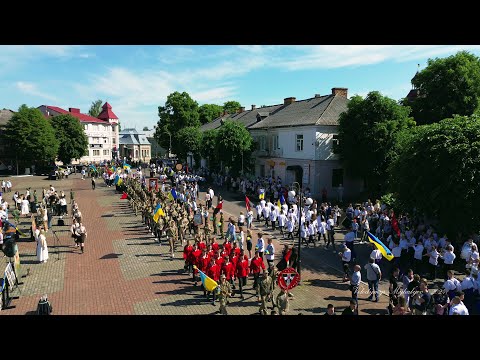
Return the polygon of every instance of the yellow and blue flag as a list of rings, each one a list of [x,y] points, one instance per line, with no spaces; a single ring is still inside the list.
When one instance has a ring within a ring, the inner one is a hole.
[[[119,175],[117,173],[116,177],[115,175],[114,184],[117,185],[120,179]]]
[[[381,253],[387,260],[391,261],[394,257],[389,248],[382,243],[376,236],[369,232],[367,232],[367,236],[370,242],[374,244]]]
[[[259,198],[259,200],[261,200],[265,198],[265,192],[262,188],[260,191]]]
[[[162,209],[160,204],[157,204],[157,205],[154,211],[153,219],[157,224],[160,216],[165,216],[165,214]]]
[[[177,194],[175,189],[171,189],[171,193],[172,197],[176,200],[177,198]]]
[[[198,270],[199,272],[202,284],[206,290],[210,292],[216,289],[218,286],[217,282],[212,279],[209,277],[195,266],[194,264],[193,267],[193,268]]]
[[[171,192],[169,192],[167,197],[170,201],[174,201],[174,200],[173,196]]]
[[[125,161],[123,164],[123,169],[128,170],[126,169],[130,170],[131,166],[131,165],[126,163]]]
[[[281,205],[285,204],[285,199],[282,193],[279,200]]]

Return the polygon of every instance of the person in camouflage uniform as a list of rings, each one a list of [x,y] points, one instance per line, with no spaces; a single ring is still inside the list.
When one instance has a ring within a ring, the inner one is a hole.
[[[267,302],[269,301],[270,297],[272,294],[272,279],[265,271],[262,276],[262,278],[257,286],[259,287],[258,291],[260,295],[260,302],[261,302],[259,311],[261,315],[267,315]]]
[[[276,301],[276,305],[278,309],[279,315],[285,315],[289,310],[289,304],[290,298],[285,290],[281,289],[279,294],[277,296]]]
[[[186,233],[189,225],[189,221],[185,212],[183,212],[182,217],[180,221],[180,230],[181,228],[180,237],[183,245],[186,239]]]
[[[174,258],[175,244],[178,234],[177,226],[175,221],[172,217],[168,223],[167,228],[167,235],[169,243],[170,249],[169,248],[172,260]]]
[[[227,315],[227,309],[226,307],[228,303],[228,298],[231,296],[232,292],[231,284],[230,283],[226,281],[226,275],[222,274],[220,279],[221,281],[219,285],[219,292],[218,297],[220,305],[219,312],[223,315]]]
[[[220,222],[219,220],[220,226],[220,235],[222,239],[224,236],[224,220],[223,211],[220,211]]]

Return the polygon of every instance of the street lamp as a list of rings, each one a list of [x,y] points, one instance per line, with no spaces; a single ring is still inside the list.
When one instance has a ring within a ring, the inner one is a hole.
[[[301,236],[302,216],[302,200],[301,185],[297,182],[293,182],[291,186],[295,186],[296,190],[298,187],[299,201],[299,205],[298,209],[299,213],[299,217],[298,246],[298,254],[297,267],[297,271],[299,275],[300,281],[301,279]]]
[[[170,140],[169,145],[168,158],[170,158],[171,151],[172,145],[171,134],[169,131],[168,133]]]

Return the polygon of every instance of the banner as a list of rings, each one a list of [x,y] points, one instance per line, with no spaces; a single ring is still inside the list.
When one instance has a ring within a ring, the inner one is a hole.
[[[15,274],[12,267],[11,263],[9,262],[6,267],[5,272],[5,276],[7,279],[10,286],[11,287],[15,286],[16,280]]]

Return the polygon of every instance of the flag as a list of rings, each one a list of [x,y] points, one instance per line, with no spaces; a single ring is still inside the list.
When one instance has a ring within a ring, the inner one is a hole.
[[[171,189],[171,194],[174,200],[175,199],[176,201],[177,197],[177,194],[175,190],[176,189]]]
[[[211,292],[217,288],[218,286],[217,282],[216,282],[200,270],[199,270],[197,266],[193,265],[193,268],[197,270],[199,272],[202,284],[206,290],[206,291]]]
[[[263,190],[261,190],[261,193],[259,195],[259,200],[261,200],[265,198],[265,194]]]
[[[123,164],[123,169],[127,170],[128,168],[128,171],[131,167],[131,165],[130,165],[125,162]]]
[[[282,206],[280,199],[277,201],[277,205],[280,209],[281,208],[281,204]]]
[[[251,210],[251,206],[250,201],[248,197],[249,196],[245,196],[246,208],[247,212]]]
[[[9,224],[9,226],[15,229],[19,234],[20,235],[24,237],[28,236],[27,235],[21,232],[16,225],[13,224],[8,221],[5,222],[8,224]]]
[[[223,207],[223,200],[219,202],[219,203],[214,210],[213,215],[215,216]]]
[[[399,227],[398,222],[393,211],[392,212],[392,227],[395,232],[396,232],[398,237],[400,237],[400,231]]]
[[[126,192],[123,192],[123,193],[120,199],[128,199],[128,196]]]
[[[160,216],[165,216],[165,214],[162,209],[160,204],[157,204],[157,205],[154,211],[153,220],[157,223]]]
[[[118,174],[115,176],[114,183],[116,186],[120,178]]]
[[[384,245],[376,236],[369,232],[367,232],[367,236],[369,240],[369,242],[373,243],[382,254],[387,260],[391,261],[394,257],[389,248]]]
[[[171,201],[175,201],[174,200],[173,196],[171,192],[169,192],[167,197],[169,197],[167,198]]]
[[[123,182],[123,179],[119,177],[117,184],[119,186],[121,186]]]
[[[285,199],[283,194],[282,193],[279,200],[281,205],[285,204]]]

